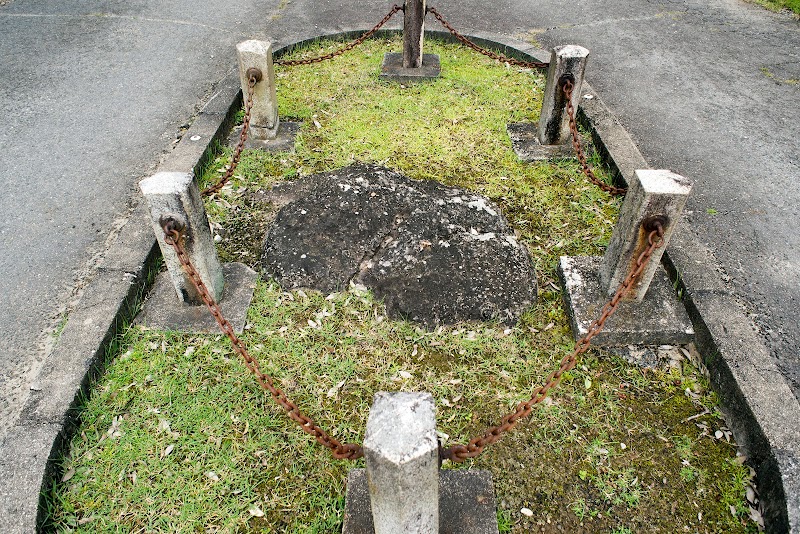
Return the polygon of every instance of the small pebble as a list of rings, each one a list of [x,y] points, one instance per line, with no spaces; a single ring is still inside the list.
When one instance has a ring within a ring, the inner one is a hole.
[[[533,515],[533,511],[527,508],[522,508],[520,511],[522,514],[528,517],[532,517]]]
[[[221,243],[223,239],[221,235],[217,234],[214,237],[214,242],[217,243]]]

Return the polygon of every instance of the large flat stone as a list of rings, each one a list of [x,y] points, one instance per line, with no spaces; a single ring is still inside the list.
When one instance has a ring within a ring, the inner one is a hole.
[[[441,470],[439,481],[440,511],[439,534],[498,534],[495,499],[491,472],[483,470]],[[352,469],[348,475],[343,534],[374,534],[373,521],[365,469]]]
[[[536,300],[536,277],[527,249],[519,243],[496,205],[485,198],[472,192],[431,181],[414,181],[387,169],[371,165],[356,165],[336,171],[312,176],[293,185],[296,198],[281,209],[267,235],[261,268],[285,287],[306,287],[328,292],[344,289],[352,282],[363,284],[384,300],[390,316],[418,321],[430,327],[466,320],[495,320],[512,325]],[[280,196],[292,197],[291,193],[281,190]]]
[[[623,301],[614,315],[608,319],[603,330],[593,338],[592,344],[600,346],[651,345],[690,343],[694,337],[694,330],[685,309],[675,294],[667,274],[663,268],[657,271],[643,302]],[[579,339],[585,335],[593,321],[600,317],[602,308],[609,300],[599,276],[601,257],[561,257],[558,270],[564,293],[565,302],[574,338]]]

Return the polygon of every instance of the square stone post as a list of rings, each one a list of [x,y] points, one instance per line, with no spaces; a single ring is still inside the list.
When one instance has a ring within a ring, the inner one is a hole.
[[[368,419],[363,447],[375,534],[437,534],[439,530],[439,463],[438,442],[435,430],[434,400],[429,393],[392,393],[380,392],[375,395]]]
[[[570,320],[573,336],[577,340],[588,333],[594,321],[598,319],[605,305],[634,268],[640,255],[648,246],[648,231],[643,223],[648,220],[659,222],[664,230],[663,245],[654,251],[647,265],[614,315],[608,319],[603,329],[591,340],[594,345],[610,347],[626,347],[632,345],[672,345],[692,342],[694,331],[684,305],[677,298],[671,281],[660,261],[668,242],[681,218],[682,211],[693,184],[688,179],[666,170],[635,170],[631,178],[616,226],[604,257],[560,257],[558,272],[564,291],[565,306]]]
[[[636,170],[628,188],[620,213],[618,221],[600,266],[600,280],[609,296],[613,295],[627,276],[638,257],[648,246],[647,240],[648,234],[642,224],[647,218],[658,217],[663,218],[664,238],[664,246],[655,250],[647,266],[628,295],[627,299],[641,302],[647,291],[654,274],[660,267],[660,261],[667,244],[680,218],[687,199],[692,187],[691,181],[667,170]]]
[[[384,79],[393,80],[402,83],[413,83],[438,77],[441,71],[439,56],[434,54],[423,54],[424,26],[426,11],[426,0],[404,0],[403,53],[385,53],[380,76]]]
[[[406,0],[404,6],[404,24],[403,35],[404,39],[403,52],[403,68],[420,68],[423,64],[423,54],[424,22],[426,14],[426,0]]]
[[[164,241],[164,232],[161,225],[161,219],[172,217],[186,228],[184,244],[190,259],[214,298],[219,301],[222,295],[224,286],[222,266],[219,261],[198,187],[189,173],[171,172],[161,172],[139,182],[139,186],[149,205],[153,228],[178,297],[183,302],[199,306],[202,302],[193,284],[183,270],[174,249]]]
[[[582,84],[589,51],[585,48],[575,45],[567,45],[554,48],[551,55],[540,117],[538,124],[537,136],[540,145],[560,145],[570,142],[570,133],[566,99],[563,90],[563,81],[566,77],[570,77],[574,86],[572,101],[573,108],[577,111],[579,103]]]
[[[252,68],[260,69],[261,78],[254,87],[253,102],[250,123],[250,134],[253,139],[261,140],[274,139],[278,136],[279,123],[275,76],[271,43],[266,41],[248,40],[237,44],[237,51],[239,66],[240,80],[243,98],[247,99],[249,81],[248,70]]]

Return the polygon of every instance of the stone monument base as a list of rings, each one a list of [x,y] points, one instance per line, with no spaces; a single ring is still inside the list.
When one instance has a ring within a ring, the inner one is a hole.
[[[575,158],[577,158],[571,139],[566,143],[558,145],[542,145],[537,137],[538,123],[511,123],[506,126],[514,150],[520,160],[527,162]],[[588,157],[593,149],[591,141],[587,136],[581,135],[581,144]]]
[[[384,57],[380,77],[386,79],[396,81],[403,83],[409,83],[431,79],[439,77],[441,70],[439,55],[429,54],[423,54],[423,59],[422,66],[418,68],[409,68],[403,67],[403,57],[402,53],[387,53]]]
[[[187,304],[178,299],[175,289],[169,278],[169,273],[165,271],[159,274],[150,295],[143,304],[142,310],[136,318],[135,323],[150,328],[192,333],[215,333],[220,332],[219,326],[205,305],[193,305]],[[257,273],[242,263],[224,263],[222,267],[224,279],[224,289],[219,304],[225,317],[232,325],[236,333],[241,333],[244,327],[248,309],[254,293]]]
[[[665,270],[661,267],[656,273],[642,302],[623,301],[614,315],[609,318],[603,330],[592,340],[592,344],[599,346],[654,345],[673,345],[691,343],[694,338],[694,331],[686,310],[677,297]],[[564,298],[574,338],[578,339],[584,336],[592,322],[600,317],[602,308],[611,299],[601,287],[599,276],[600,257],[560,257],[558,272],[564,291]]]
[[[491,473],[484,470],[440,470],[440,503],[440,534],[498,534],[498,529],[494,492]],[[373,521],[365,469],[352,469],[348,474],[343,534],[374,534]]]
[[[248,138],[245,143],[245,148],[252,149],[257,149],[269,152],[290,152],[294,150],[296,137],[302,125],[302,122],[280,121],[276,137],[271,139],[260,139],[255,131],[257,129],[252,127],[248,133]],[[228,138],[228,144],[235,147],[239,141],[241,134],[242,126],[238,124],[231,132]]]

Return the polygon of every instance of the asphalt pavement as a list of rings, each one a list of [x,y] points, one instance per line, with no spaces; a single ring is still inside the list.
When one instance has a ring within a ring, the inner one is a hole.
[[[0,439],[14,423],[66,317],[92,279],[106,249],[138,197],[137,182],[153,170],[219,82],[234,68],[234,44],[246,37],[285,41],[343,29],[371,27],[392,5],[384,1],[237,0],[153,1],[88,0],[83,2],[13,0],[0,5],[0,331]],[[672,169],[696,182],[688,207],[692,233],[712,251],[722,268],[719,278],[737,294],[797,400],[800,396],[800,323],[795,316],[800,299],[800,232],[797,228],[800,192],[800,22],[788,14],[773,13],[739,0],[577,0],[567,3],[554,0],[428,1],[465,33],[490,32],[536,42],[544,48],[562,44],[581,44],[592,51],[586,77],[627,129],[652,167]],[[435,20],[427,19],[430,29],[440,29]]]

